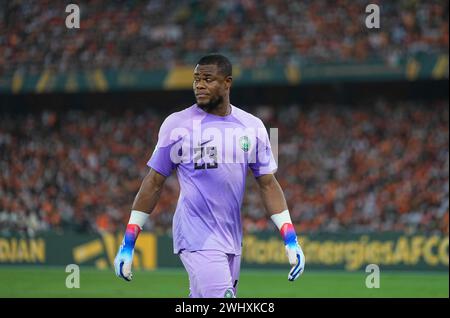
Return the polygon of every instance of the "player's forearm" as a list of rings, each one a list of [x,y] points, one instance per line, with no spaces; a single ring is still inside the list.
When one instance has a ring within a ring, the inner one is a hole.
[[[149,216],[158,202],[165,179],[165,177],[157,173],[153,170],[151,170],[144,179],[133,203],[129,221],[126,230],[124,241],[125,246],[132,250],[134,247],[135,242],[138,236]]]
[[[293,248],[297,247],[297,236],[290,215],[282,189],[275,177],[272,175],[266,175],[258,179],[258,180],[264,205],[272,220],[280,231],[286,246]],[[295,262],[295,258],[290,261]]]
[[[268,214],[271,215],[281,212],[288,209],[287,206],[284,194],[281,187],[277,181],[274,177],[260,182],[260,189],[262,201],[265,208]]]
[[[165,177],[152,169],[144,179],[132,205],[132,209],[123,240],[114,262],[116,275],[123,278],[128,281],[132,280],[131,266],[135,244],[138,237],[143,228],[146,221],[153,210],[159,199],[160,195],[165,179]]]
[[[141,187],[136,196],[132,206],[132,210],[141,211],[150,214],[153,210],[159,200],[162,189],[162,187],[154,185],[145,187],[141,186]]]
[[[153,210],[159,200],[165,179],[166,178],[158,174],[152,169],[144,179],[132,205],[132,210],[136,210],[150,214]]]
[[[134,249],[135,243],[147,220],[150,214],[153,210],[158,200],[160,195],[161,189],[153,186],[151,188],[143,183],[135,199],[127,226],[123,242],[123,248],[126,252],[130,253]]]

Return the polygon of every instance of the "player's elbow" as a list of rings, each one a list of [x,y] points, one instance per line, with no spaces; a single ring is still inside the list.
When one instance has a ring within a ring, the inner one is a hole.
[[[274,190],[279,188],[279,185],[274,175],[272,174],[268,174],[270,175],[264,175],[257,179],[261,191],[264,192],[271,192]]]

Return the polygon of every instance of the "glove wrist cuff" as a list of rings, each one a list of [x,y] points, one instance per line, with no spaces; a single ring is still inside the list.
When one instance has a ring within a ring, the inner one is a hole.
[[[149,216],[149,214],[147,213],[135,210],[132,210],[128,224],[135,224],[139,226],[140,230],[142,230],[144,225],[147,220]]]
[[[279,229],[284,241],[286,246],[296,245],[297,243],[297,237],[294,226],[293,226],[288,209],[284,211],[273,215],[271,217],[272,220],[278,228]]]
[[[281,212],[276,214],[273,214],[271,217],[272,220],[280,231],[285,223],[292,224],[291,218],[290,215],[289,210],[285,210]]]

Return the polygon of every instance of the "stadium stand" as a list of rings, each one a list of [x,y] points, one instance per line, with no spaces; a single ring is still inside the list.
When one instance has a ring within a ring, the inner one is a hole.
[[[0,57],[0,73],[10,73],[20,71],[35,74],[47,69],[61,72],[97,69],[144,70],[165,69],[181,65],[192,65],[202,52],[220,51],[228,56],[242,68],[252,68],[266,66],[274,63],[293,64],[382,60],[392,65],[406,55],[437,53],[448,53],[449,42],[448,21],[448,1],[438,0],[422,2],[407,0],[383,2],[383,28],[376,32],[370,32],[364,27],[363,14],[368,1],[358,0],[320,1],[257,0],[233,1],[158,0],[146,1],[132,0],[120,2],[103,0],[77,1],[81,9],[82,22],[80,29],[68,30],[64,27],[65,11],[65,1],[49,4],[49,0],[15,0],[2,2],[0,6]],[[245,22],[245,28],[240,27]]]
[[[293,220],[301,232],[327,231],[368,232],[399,231],[409,232],[448,233],[449,195],[449,125],[448,100],[430,104],[422,102],[389,102],[380,100],[364,107],[319,104],[311,105],[258,106],[250,110],[263,120],[267,127],[279,128],[279,157],[280,165],[277,175],[285,193]],[[31,235],[51,229],[58,231],[70,230],[87,232],[120,230],[127,221],[132,200],[138,189],[141,179],[147,172],[146,163],[154,148],[158,130],[164,116],[154,110],[107,112],[99,110],[63,110],[37,112],[25,114],[3,113],[0,120],[0,233],[5,234],[16,232]],[[174,174],[168,180],[147,229],[160,233],[170,232],[172,218],[179,189]],[[243,207],[244,230],[248,232],[263,230],[272,226],[264,213],[253,177],[249,174],[247,192]]]

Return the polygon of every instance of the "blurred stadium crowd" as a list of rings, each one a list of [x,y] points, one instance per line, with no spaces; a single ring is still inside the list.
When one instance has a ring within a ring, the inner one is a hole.
[[[153,70],[162,68],[166,69],[178,65],[192,65],[199,57],[199,52],[220,51],[242,68],[260,67],[271,63],[296,64],[309,63],[383,60],[387,63],[395,64],[405,55],[424,53],[448,53],[449,41],[448,9],[450,3],[445,0],[418,1],[414,0],[384,1],[381,6],[382,28],[377,31],[369,31],[364,27],[366,0],[299,1],[279,0],[210,0],[206,1],[190,0],[137,0],[117,1],[103,0],[77,0],[81,13],[81,29],[67,30],[65,26],[65,9],[66,1],[36,0],[0,1],[0,73],[10,73],[18,71],[37,73],[45,68],[60,72],[90,70],[97,68]]]
[[[293,220],[300,233],[316,230],[358,232],[405,231],[423,231],[427,233],[449,233],[449,123],[448,100],[438,102],[394,102],[378,101],[368,107],[325,105],[288,105],[281,107],[261,105],[250,110],[265,122],[266,127],[279,127],[279,168],[277,176],[285,192]],[[159,127],[165,116],[152,110],[117,112],[64,110],[60,112],[47,111],[23,115],[3,114],[0,118],[0,233],[17,232],[31,235],[47,229],[85,231],[121,231],[128,220],[131,205],[143,177],[147,172],[146,163],[154,148]],[[146,229],[158,232],[169,232],[179,190],[176,176],[172,175],[167,181],[159,202]],[[273,226],[263,210],[255,180],[250,175],[243,207],[243,224],[246,232],[263,230]]]

